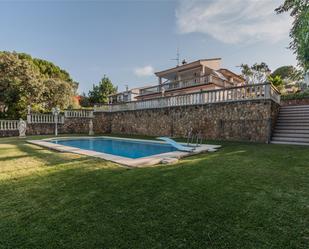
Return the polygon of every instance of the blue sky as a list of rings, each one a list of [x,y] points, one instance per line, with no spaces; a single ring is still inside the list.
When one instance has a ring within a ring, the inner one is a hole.
[[[122,91],[125,85],[132,87],[152,84],[158,82],[152,73],[175,65],[176,50],[179,46],[181,59],[191,61],[204,58],[220,57],[224,60],[222,66],[238,72],[237,65],[265,61],[273,70],[282,65],[296,65],[295,57],[287,47],[289,43],[288,33],[291,25],[290,17],[286,15],[279,16],[274,14],[273,9],[280,4],[282,0],[210,0],[200,1],[196,0],[158,1],[151,0],[137,1],[130,0],[116,1],[41,1],[0,1],[0,20],[0,50],[23,52],[29,53],[33,56],[51,61],[68,71],[75,80],[80,83],[79,92],[88,91],[105,73]]]

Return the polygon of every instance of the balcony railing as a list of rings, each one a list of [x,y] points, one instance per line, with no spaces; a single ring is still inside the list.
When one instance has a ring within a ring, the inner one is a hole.
[[[140,90],[140,95],[145,95],[158,93],[162,92],[162,90],[166,91],[184,88],[186,87],[202,85],[212,83],[218,84],[222,86],[224,86],[225,81],[216,76],[212,75],[202,75],[202,76],[186,79],[179,80],[161,84],[161,85],[154,86],[146,88]]]
[[[96,112],[113,112],[122,111],[137,110],[170,107],[180,106],[201,105],[214,103],[218,103],[238,101],[259,100],[272,100],[277,103],[280,103],[280,94],[276,88],[270,84],[266,83],[262,83],[264,84],[246,85],[247,86],[234,87],[222,89],[206,91],[202,91],[194,93],[173,96],[163,97],[159,97],[147,100],[127,102],[128,103],[100,106],[96,106],[94,110]]]

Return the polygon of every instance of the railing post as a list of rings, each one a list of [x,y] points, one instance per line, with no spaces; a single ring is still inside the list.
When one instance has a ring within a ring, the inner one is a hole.
[[[265,91],[264,92],[264,98],[266,99],[270,99],[270,94],[271,88],[270,84],[265,84],[264,87]]]

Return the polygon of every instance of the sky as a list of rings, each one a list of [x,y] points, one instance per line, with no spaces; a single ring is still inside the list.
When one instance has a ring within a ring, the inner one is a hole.
[[[71,0],[37,1],[6,1],[0,0],[0,50],[23,52],[30,54],[34,57],[48,60],[68,71],[74,80],[79,82],[79,93],[88,92],[93,84],[97,84],[104,75],[108,76],[120,90],[124,90],[127,84],[129,88],[157,84],[157,79],[153,73],[175,66],[176,51],[179,47],[180,59],[184,59],[188,62],[201,59],[218,57],[222,58],[222,67],[239,72],[239,66],[243,63],[252,64],[258,62],[266,62],[272,70],[283,65],[296,65],[295,55],[287,48],[290,41],[289,36],[292,20],[288,15],[276,15],[274,9],[281,4],[283,0],[149,0],[105,0],[89,1],[83,0],[75,1]]]

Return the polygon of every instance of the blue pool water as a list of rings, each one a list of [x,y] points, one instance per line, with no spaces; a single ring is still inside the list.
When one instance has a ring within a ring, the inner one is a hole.
[[[124,140],[115,139],[107,138],[91,138],[87,139],[83,139],[61,140],[52,140],[51,142],[62,145],[74,147],[82,149],[105,153],[134,159],[168,152],[177,151],[175,148],[167,144],[163,144],[159,143],[138,141]]]

